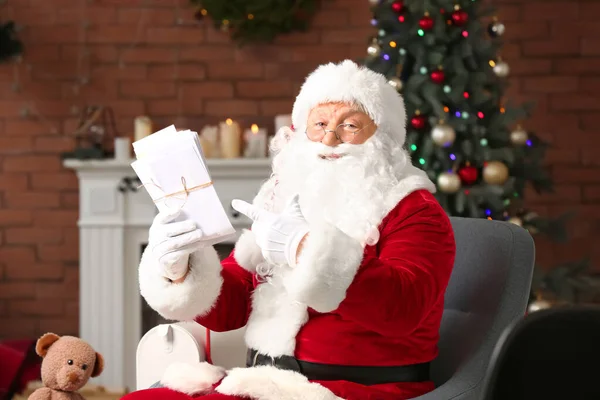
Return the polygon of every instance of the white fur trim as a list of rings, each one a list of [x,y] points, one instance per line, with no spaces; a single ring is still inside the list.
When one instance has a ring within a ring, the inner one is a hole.
[[[254,233],[249,230],[244,230],[237,242],[235,246],[234,258],[241,267],[253,273],[256,271],[256,267],[261,263],[265,261],[260,248],[256,243],[256,239]]]
[[[228,372],[228,374],[216,389],[217,392],[232,396],[242,396],[251,398],[257,400],[343,400],[328,389],[319,384],[309,382],[306,377],[298,373],[291,371],[278,369],[270,366],[261,366],[250,368],[236,368]]]
[[[292,271],[286,267],[279,267],[273,270],[273,277],[269,278],[267,282],[258,285],[253,294],[252,303],[252,308],[246,328],[245,339],[247,347],[257,350],[263,354],[275,357],[283,355],[294,355],[297,334],[302,326],[308,321],[308,314],[306,305],[297,301],[287,293],[283,283],[284,276],[289,275]]]
[[[221,267],[220,260],[214,248],[210,246],[192,253],[190,257],[190,270],[184,282],[177,284],[170,282],[162,276],[156,264],[157,263],[148,247],[145,250],[140,263],[139,272],[140,292],[150,306],[166,319],[181,321],[191,320],[208,312],[214,305],[220,293],[223,281],[220,271]]]
[[[352,282],[362,261],[364,253],[364,248],[362,244],[344,233],[335,226],[324,224],[320,226],[311,226],[310,232],[301,251],[298,265],[285,280],[285,286],[289,294],[298,301],[305,304],[319,312],[326,313],[335,310],[344,299],[348,288]]]
[[[212,389],[213,385],[217,383],[224,377],[226,373],[224,368],[218,367],[205,362],[193,364],[178,362],[168,366],[160,381],[165,387],[190,395],[199,394]]]
[[[307,121],[311,109],[320,104],[331,102],[357,103],[364,107],[366,112],[383,131],[393,133],[398,141],[404,143],[406,114],[403,99],[393,87],[388,84],[384,76],[348,60],[338,63],[329,63],[320,66],[307,77],[293,106],[292,119],[295,129],[300,132],[305,132]]]

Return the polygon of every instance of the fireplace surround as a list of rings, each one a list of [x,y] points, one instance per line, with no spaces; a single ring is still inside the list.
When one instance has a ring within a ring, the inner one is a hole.
[[[138,189],[138,183],[129,161],[110,160],[79,160],[69,159],[64,161],[64,166],[76,171],[79,181],[80,208],[78,221],[80,240],[80,282],[79,335],[104,355],[107,367],[101,376],[95,379],[97,383],[114,388],[135,388],[135,352],[138,343],[145,331],[164,321],[145,304],[139,293],[137,270],[141,253],[147,242],[148,231],[157,209],[144,189]],[[271,171],[269,159],[216,159],[207,161],[215,188],[235,229],[239,232],[250,225],[250,221],[229,207],[232,199],[236,198],[251,201],[261,185],[269,176]],[[231,241],[220,244],[217,249],[222,258],[228,253],[235,242],[235,237]]]

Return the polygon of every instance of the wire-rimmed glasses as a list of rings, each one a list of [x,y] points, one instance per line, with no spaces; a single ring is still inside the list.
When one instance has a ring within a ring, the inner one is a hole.
[[[324,124],[320,123],[315,124],[311,125],[307,128],[306,133],[307,137],[312,141],[316,141],[317,142],[322,140],[328,132],[333,132],[335,136],[340,142],[345,143],[349,143],[353,141],[355,136],[361,131],[375,122],[371,121],[370,123],[360,128],[352,124],[347,123],[343,123],[339,125],[333,130],[328,130]]]

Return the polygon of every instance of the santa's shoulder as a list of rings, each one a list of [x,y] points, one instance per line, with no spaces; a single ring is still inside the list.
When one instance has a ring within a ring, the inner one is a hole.
[[[431,224],[432,220],[436,224],[440,224],[451,229],[450,221],[447,214],[435,197],[429,190],[421,189],[413,192],[407,195],[396,204],[382,221],[379,230],[383,230],[395,227],[399,224],[404,224],[408,223],[412,224],[421,222]]]

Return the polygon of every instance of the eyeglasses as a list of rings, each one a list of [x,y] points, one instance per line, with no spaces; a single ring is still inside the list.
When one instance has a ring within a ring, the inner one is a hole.
[[[325,136],[329,132],[333,132],[338,140],[343,143],[348,143],[352,142],[356,134],[374,123],[374,120],[369,123],[361,128],[359,128],[352,124],[347,124],[343,123],[337,126],[335,130],[327,130],[324,124],[320,123],[315,124],[307,128],[306,133],[307,137],[312,141],[321,141]]]

